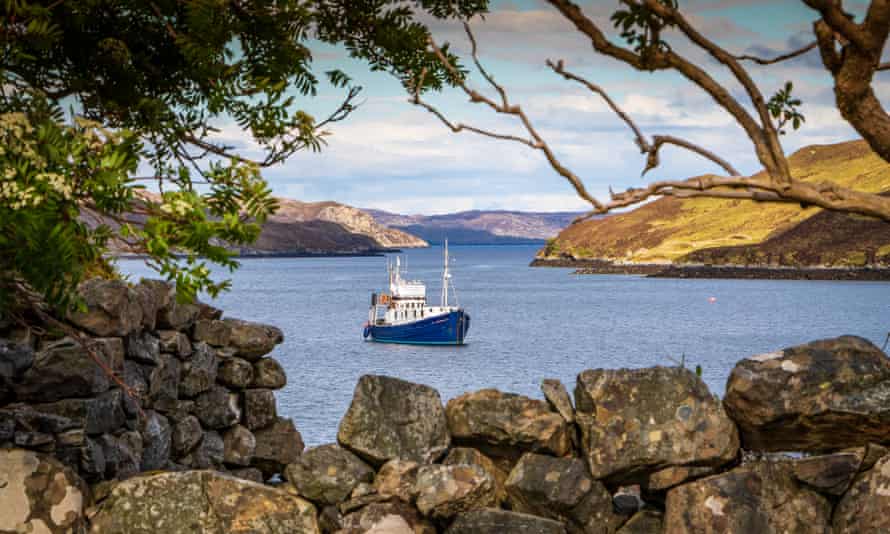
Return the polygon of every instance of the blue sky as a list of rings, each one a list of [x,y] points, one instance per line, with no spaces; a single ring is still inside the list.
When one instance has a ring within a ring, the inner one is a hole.
[[[264,173],[277,195],[308,201],[329,200],[405,213],[441,213],[468,209],[579,210],[586,207],[564,180],[552,171],[541,153],[515,143],[488,139],[470,133],[452,134],[432,114],[410,104],[398,81],[383,73],[372,73],[364,64],[347,58],[344,50],[320,44],[312,46],[318,72],[335,67],[346,71],[363,87],[362,106],[347,120],[332,127],[327,147],[320,153],[301,153]],[[564,59],[568,68],[602,86],[637,121],[646,135],[669,134],[687,138],[719,153],[745,174],[759,169],[751,144],[739,127],[699,89],[672,73],[640,73],[621,63],[597,55],[583,37],[548,4],[531,1],[495,2],[490,15],[471,21],[484,65],[510,93],[512,101],[522,106],[561,160],[584,180],[590,192],[604,197],[610,185],[617,190],[643,183],[639,175],[644,163],[627,128],[605,108],[599,97],[556,76],[543,65],[546,59]],[[731,51],[771,55],[810,42],[815,14],[798,1],[680,0],[680,5],[701,31]],[[817,50],[800,58],[777,65],[750,69],[767,97],[787,80],[793,80],[807,120],[803,128],[782,138],[787,153],[807,144],[839,142],[857,137],[834,110],[830,76],[822,69]],[[467,103],[463,92],[448,90],[427,98],[453,120],[507,133],[524,134],[519,123],[494,116],[490,109]],[[676,148],[662,149],[662,166],[648,174],[645,180],[682,178],[720,170],[702,159]],[[687,46],[680,35],[669,35],[670,44],[724,81],[739,97],[741,90],[710,57]],[[458,52],[467,52],[467,40],[458,24],[429,21],[437,42],[450,41]],[[338,105],[341,94],[322,84],[318,96],[302,107],[321,118]],[[618,1],[581,2],[585,12],[611,30],[608,18]],[[220,137],[251,151],[249,140],[233,125],[226,125]],[[890,101],[890,74],[877,74],[875,89]],[[470,85],[491,92],[474,72]],[[845,6],[855,12],[863,3],[846,1]]]

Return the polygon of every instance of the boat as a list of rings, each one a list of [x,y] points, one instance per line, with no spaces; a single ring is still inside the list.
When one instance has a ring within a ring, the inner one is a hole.
[[[444,246],[444,262],[441,298],[438,306],[428,306],[426,299],[426,286],[422,281],[408,280],[403,277],[406,273],[402,266],[400,257],[396,256],[394,265],[388,260],[387,267],[389,278],[389,292],[372,293],[368,321],[364,326],[363,337],[375,342],[426,345],[464,345],[470,323],[470,317],[462,307],[449,304],[449,290],[456,295],[451,279],[449,264],[448,244],[446,239]]]

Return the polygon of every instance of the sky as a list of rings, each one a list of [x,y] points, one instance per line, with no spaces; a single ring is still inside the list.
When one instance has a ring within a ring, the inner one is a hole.
[[[641,179],[644,162],[628,128],[606,108],[600,97],[557,76],[545,66],[546,59],[564,60],[567,68],[602,86],[648,135],[667,134],[682,137],[718,153],[745,174],[760,170],[751,143],[729,115],[698,88],[673,72],[641,73],[620,62],[598,55],[585,37],[546,2],[531,1],[495,1],[489,14],[471,21],[483,64],[507,90],[513,103],[521,105],[560,160],[582,178],[590,193],[605,199],[610,186],[618,191],[659,179],[681,179],[722,169],[695,155],[671,146],[661,149],[661,166]],[[429,112],[408,103],[408,96],[396,79],[349,58],[345,50],[315,42],[311,44],[317,72],[339,67],[363,87],[359,108],[348,119],[329,128],[328,144],[321,153],[302,152],[263,173],[276,195],[307,201],[333,200],[359,207],[406,213],[435,214],[474,209],[509,209],[537,211],[584,210],[587,206],[564,179],[553,171],[541,152],[516,143],[489,139],[470,133],[453,134]],[[771,56],[810,43],[815,13],[796,0],[680,0],[680,7],[701,32],[732,52]],[[831,143],[858,138],[835,110],[830,76],[823,68],[816,49],[799,58],[767,67],[747,66],[767,98],[788,80],[794,81],[794,93],[803,100],[804,127],[781,138],[787,154],[805,145]],[[525,135],[522,126],[515,119],[496,116],[489,108],[472,103],[456,88],[426,97],[450,119],[507,134]],[[742,90],[715,61],[674,33],[666,37],[674,48],[713,74],[742,100]],[[468,42],[460,25],[425,18],[437,42],[449,42],[468,64]],[[342,101],[342,91],[322,84],[317,97],[300,103],[305,110],[321,119]],[[585,13],[597,20],[615,42],[621,42],[608,19],[618,0],[580,2]],[[232,124],[222,126],[219,138],[250,156],[254,149],[247,135]],[[876,74],[875,91],[890,104],[890,71]],[[477,72],[470,74],[470,86],[496,97]],[[847,0],[845,7],[861,14],[864,2]]]

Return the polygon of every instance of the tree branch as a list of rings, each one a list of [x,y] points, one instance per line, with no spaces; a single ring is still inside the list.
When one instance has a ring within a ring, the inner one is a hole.
[[[741,61],[752,61],[761,65],[768,65],[777,63],[803,55],[812,50],[818,46],[818,41],[813,41],[807,45],[798,49],[775,57],[770,59],[766,59],[750,55],[740,55],[734,56],[735,59]]]

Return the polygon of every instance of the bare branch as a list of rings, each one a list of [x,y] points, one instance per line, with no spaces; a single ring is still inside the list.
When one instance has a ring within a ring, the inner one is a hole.
[[[817,47],[818,45],[818,41],[813,41],[807,45],[798,49],[775,57],[770,59],[766,59],[750,55],[742,55],[734,56],[736,59],[741,61],[745,60],[754,62],[761,65],[768,65],[777,63],[803,55]]]
[[[876,71],[881,71],[890,70],[890,62],[886,62],[881,64],[877,67]]]
[[[501,95],[502,105],[505,108],[509,106],[507,94],[503,87],[495,82],[494,78],[488,73],[479,60],[477,52],[477,42],[467,22],[464,22],[463,25],[466,33],[471,43],[471,53],[476,67],[483,76],[495,89]]]

